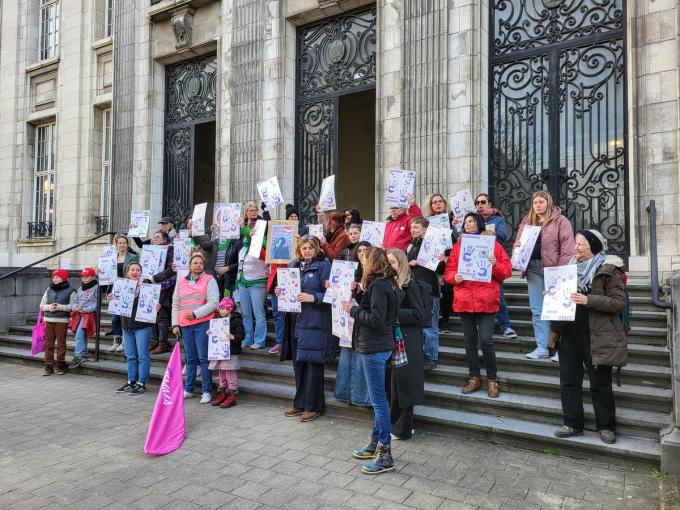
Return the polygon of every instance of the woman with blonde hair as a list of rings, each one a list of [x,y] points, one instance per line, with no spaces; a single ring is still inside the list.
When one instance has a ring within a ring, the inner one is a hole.
[[[574,253],[574,237],[572,225],[566,217],[562,215],[559,207],[554,206],[553,199],[548,191],[541,190],[534,193],[531,200],[532,208],[523,220],[518,229],[514,249],[519,248],[522,233],[526,225],[541,226],[541,231],[536,242],[528,265],[525,274],[527,280],[530,306],[532,313],[532,320],[536,342],[536,349],[526,356],[532,359],[549,358],[548,348],[549,322],[541,320],[544,291],[544,281],[543,268],[548,267],[567,265],[570,261]]]

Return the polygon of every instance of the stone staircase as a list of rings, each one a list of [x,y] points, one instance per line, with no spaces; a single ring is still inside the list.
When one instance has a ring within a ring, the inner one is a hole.
[[[658,464],[660,460],[660,432],[669,425],[672,402],[670,361],[667,346],[667,313],[652,306],[648,284],[632,282],[629,287],[633,312],[629,363],[621,372],[621,387],[614,386],[619,437],[615,445],[604,445],[595,432],[594,414],[586,381],[586,429],[591,430],[582,437],[564,440],[553,437],[553,432],[562,419],[559,391],[559,364],[550,361],[527,359],[525,354],[534,348],[525,282],[513,277],[505,286],[512,324],[521,338],[513,340],[495,336],[498,368],[502,392],[499,399],[489,399],[483,391],[464,396],[460,391],[467,379],[463,337],[458,319],[454,314],[452,332],[442,334],[439,367],[426,373],[426,405],[416,408],[416,428],[476,437],[491,441],[566,455],[645,465]],[[241,356],[240,386],[242,392],[279,401],[282,408],[291,402],[294,391],[294,376],[291,364],[278,362],[278,357],[264,351],[248,351]],[[31,323],[24,326],[16,326],[0,336],[0,360],[38,365],[42,363],[42,355],[34,357],[30,355]],[[123,353],[108,353],[106,349],[112,340],[103,336],[100,363],[88,362],[77,373],[116,377],[122,380],[127,370]],[[331,413],[372,421],[372,411],[336,402],[333,397],[336,365],[330,365],[326,371],[327,404]],[[162,377],[169,354],[152,357],[152,379],[158,381]],[[109,316],[102,316],[102,331],[109,329]],[[273,325],[270,320],[268,345],[272,343]],[[69,336],[69,360],[73,350],[73,337]]]

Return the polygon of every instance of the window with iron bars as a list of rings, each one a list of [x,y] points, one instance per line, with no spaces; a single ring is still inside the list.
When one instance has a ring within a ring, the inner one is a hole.
[[[59,48],[59,32],[60,4],[59,0],[41,0],[40,6],[39,45],[39,59],[42,60],[53,58],[58,56]]]
[[[110,37],[113,33],[113,4],[114,0],[104,0],[104,13],[105,17],[104,24],[104,33],[105,37]]]
[[[33,173],[33,201],[32,222],[36,224],[50,225],[49,231],[54,218],[54,191],[55,169],[55,138],[56,132],[54,123],[41,125],[36,127],[34,168]]]
[[[102,129],[101,127],[102,141],[101,172],[101,181],[100,200],[99,213],[100,217],[108,217],[110,212],[110,193],[111,171],[111,109],[102,110]]]

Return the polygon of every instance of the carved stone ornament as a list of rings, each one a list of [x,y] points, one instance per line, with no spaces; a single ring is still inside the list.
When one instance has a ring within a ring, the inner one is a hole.
[[[547,9],[554,9],[560,6],[564,1],[565,0],[543,0],[543,3]]]
[[[171,19],[171,24],[176,40],[176,48],[177,50],[189,48],[192,43],[192,35],[193,11],[188,10],[184,10],[173,15]]]

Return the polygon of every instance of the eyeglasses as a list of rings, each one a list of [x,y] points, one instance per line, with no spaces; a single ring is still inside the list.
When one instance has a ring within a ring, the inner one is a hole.
[[[433,200],[432,199],[431,204],[435,205],[433,204],[444,204],[445,202],[443,200],[439,199],[437,200]]]
[[[475,205],[484,205],[488,204],[488,201],[486,200],[477,200],[479,201],[475,201]]]

